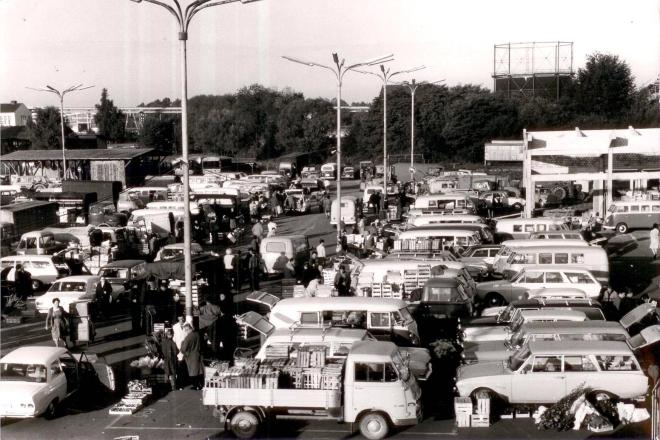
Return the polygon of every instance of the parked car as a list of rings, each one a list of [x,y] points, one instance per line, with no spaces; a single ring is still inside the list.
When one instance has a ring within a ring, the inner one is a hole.
[[[35,305],[38,312],[42,314],[47,314],[52,305],[52,301],[55,297],[60,299],[60,304],[67,312],[69,309],[69,305],[74,302],[85,300],[93,301],[95,297],[95,292],[96,286],[100,279],[100,276],[86,275],[80,275],[63,278],[54,282],[47,292],[35,299]]]
[[[50,285],[59,278],[71,275],[72,269],[61,256],[45,255],[16,255],[4,257],[0,259],[0,269],[4,270],[8,268],[15,269],[17,264],[21,264],[25,270],[29,272],[32,278],[33,290],[39,291]],[[10,281],[13,281],[11,274],[8,274]]]
[[[355,167],[351,166],[345,166],[342,171],[341,175],[341,179],[354,180],[358,178],[358,171]]]
[[[483,271],[487,272],[492,271],[493,262],[501,247],[500,245],[476,245],[465,250],[459,260],[460,261],[470,267],[476,267]]]
[[[18,255],[51,255],[63,250],[66,248],[66,244],[56,241],[54,233],[45,231],[32,231],[22,235],[16,251]]]
[[[30,418],[44,415],[48,418],[54,417],[60,404],[70,396],[79,391],[94,391],[96,385],[102,384],[109,390],[114,391],[115,387],[114,373],[109,365],[98,361],[98,357],[84,353],[73,354],[63,347],[35,346],[19,347],[0,359],[0,417],[15,418]]]
[[[171,260],[183,255],[184,249],[184,243],[175,243],[163,246],[157,253],[154,259],[154,262],[159,261]],[[201,245],[192,241],[191,246],[191,255],[197,255],[203,253],[203,249]]]
[[[113,302],[120,302],[124,300],[129,300],[126,296],[132,289],[145,289],[147,276],[146,263],[144,260],[118,260],[109,263],[99,269],[98,276],[106,278],[113,288]]]
[[[635,354],[642,367],[646,371],[650,365],[660,365],[660,325],[655,324],[642,329],[639,333],[628,340],[628,345]]]
[[[597,397],[613,397],[619,399],[643,399],[648,389],[648,380],[631,350],[624,342],[604,341],[545,341],[531,343],[517,352],[506,362],[488,362],[458,367],[456,389],[461,397],[473,396],[478,391],[485,391],[493,397],[501,399],[510,404],[553,404],[580,386],[590,388]]]
[[[311,193],[307,190],[303,189],[288,189],[284,191],[287,198],[293,198],[294,202],[294,211],[298,213],[310,213],[314,210],[320,213],[322,209],[321,205],[321,201],[317,192]]]
[[[523,269],[510,280],[502,280],[482,282],[476,285],[477,296],[483,303],[493,306],[503,305],[515,300],[523,299],[527,291],[543,288],[572,288],[582,290],[591,298],[599,298],[603,287],[588,270],[577,267],[561,265],[537,265],[533,267]]]

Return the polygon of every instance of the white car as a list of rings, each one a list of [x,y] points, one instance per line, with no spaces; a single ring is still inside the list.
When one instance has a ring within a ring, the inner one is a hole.
[[[65,399],[79,390],[90,390],[99,381],[109,389],[114,391],[115,383],[114,374],[111,368],[105,364],[97,362],[98,358],[93,355],[88,356],[84,353],[72,354],[64,347],[29,346],[18,348],[0,359],[0,417],[19,418],[28,418],[40,416],[53,417],[56,413],[57,407]]]
[[[60,279],[53,283],[46,293],[40,296],[35,299],[35,305],[38,312],[46,315],[52,306],[52,302],[54,298],[59,298],[61,306],[68,312],[70,303],[86,300],[93,301],[95,297],[96,286],[101,278],[97,276],[87,275],[80,275],[76,276],[72,276]]]
[[[476,392],[485,391],[493,397],[500,398],[511,404],[554,404],[580,386],[590,388],[598,398],[603,396],[625,399],[635,399],[644,398],[648,388],[648,380],[634,355],[625,342],[609,341],[544,341],[532,342],[518,351],[506,361],[483,362],[458,367],[456,389],[461,397],[473,396]]]

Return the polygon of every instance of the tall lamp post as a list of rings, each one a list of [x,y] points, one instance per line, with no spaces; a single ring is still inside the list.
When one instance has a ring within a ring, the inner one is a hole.
[[[411,94],[411,144],[410,167],[411,181],[414,182],[414,142],[415,120],[415,94],[418,87],[425,84],[437,84],[444,81],[445,79],[431,82],[423,81],[418,82],[413,78],[410,82],[406,81],[399,84],[405,86],[410,90]]]
[[[62,180],[64,180],[66,176],[66,162],[65,147],[66,149],[65,140],[64,117],[64,108],[63,104],[64,100],[64,96],[68,93],[85,90],[95,86],[88,86],[84,87],[80,84],[60,91],[47,84],[45,89],[26,87],[29,89],[42,92],[47,92],[55,94],[59,97],[60,103],[60,111],[61,133],[62,155],[63,164],[62,175]]]
[[[144,0],[146,2],[154,4],[164,8],[174,16],[179,26],[178,37],[180,43],[181,65],[181,103],[182,125],[182,175],[183,191],[184,207],[184,254],[186,294],[185,305],[186,321],[191,323],[193,318],[192,307],[192,276],[191,243],[190,199],[188,154],[187,95],[187,52],[186,45],[190,24],[194,16],[200,11],[207,8],[236,2],[247,3],[259,0],[220,0],[216,1],[206,0],[194,0],[182,9],[179,0]],[[143,0],[130,0],[140,4]]]
[[[305,61],[287,56],[282,57],[289,61],[305,65],[309,67],[320,67],[330,71],[334,74],[337,82],[336,129],[337,174],[336,181],[338,210],[337,229],[337,241],[336,248],[338,253],[341,245],[341,89],[344,75],[349,71],[354,70],[359,67],[376,65],[393,60],[393,55],[391,54],[367,61],[345,66],[345,59],[339,59],[337,53],[333,53],[333,66],[324,65],[316,62]]]
[[[391,72],[390,69],[381,64],[380,69],[381,73],[377,73],[369,71],[355,70],[358,72],[365,74],[370,74],[375,76],[382,80],[383,84],[383,163],[383,196],[381,202],[381,206],[383,206],[387,197],[387,127],[387,86],[389,81],[393,76],[406,73],[411,73],[425,68],[424,65],[405,70]]]

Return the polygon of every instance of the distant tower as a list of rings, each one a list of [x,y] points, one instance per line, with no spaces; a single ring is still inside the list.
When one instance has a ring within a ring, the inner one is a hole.
[[[502,93],[509,97],[521,96],[525,98],[540,96],[558,100],[564,91],[574,75],[573,66],[573,42],[550,42],[512,43],[494,45],[493,74],[495,92]]]

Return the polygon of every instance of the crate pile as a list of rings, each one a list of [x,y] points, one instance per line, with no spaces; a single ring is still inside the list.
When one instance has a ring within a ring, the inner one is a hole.
[[[443,240],[439,239],[400,239],[394,241],[393,248],[393,252],[403,252],[401,253],[412,252],[427,253],[435,251],[439,251],[443,250]]]
[[[129,415],[133,414],[142,408],[152,395],[152,389],[148,384],[146,380],[130,380],[127,385],[128,391],[127,395],[124,396],[121,401],[116,404],[109,409],[109,415]]]
[[[489,427],[490,423],[490,398],[488,394],[484,392],[479,392],[476,396],[476,405],[473,405],[473,400],[469,397],[455,397],[454,404],[455,414],[457,427],[461,428],[466,427]]]
[[[205,388],[290,389],[336,390],[340,388],[344,359],[329,361],[326,357],[327,348],[323,346],[305,346],[296,348],[290,353],[291,357],[269,358],[260,362],[255,359],[236,359],[234,366],[229,366],[228,362],[215,364],[205,369]]]
[[[404,270],[404,284],[406,292],[410,292],[416,288],[423,287],[426,282],[430,278],[431,274],[431,265],[419,265],[416,270]]]

